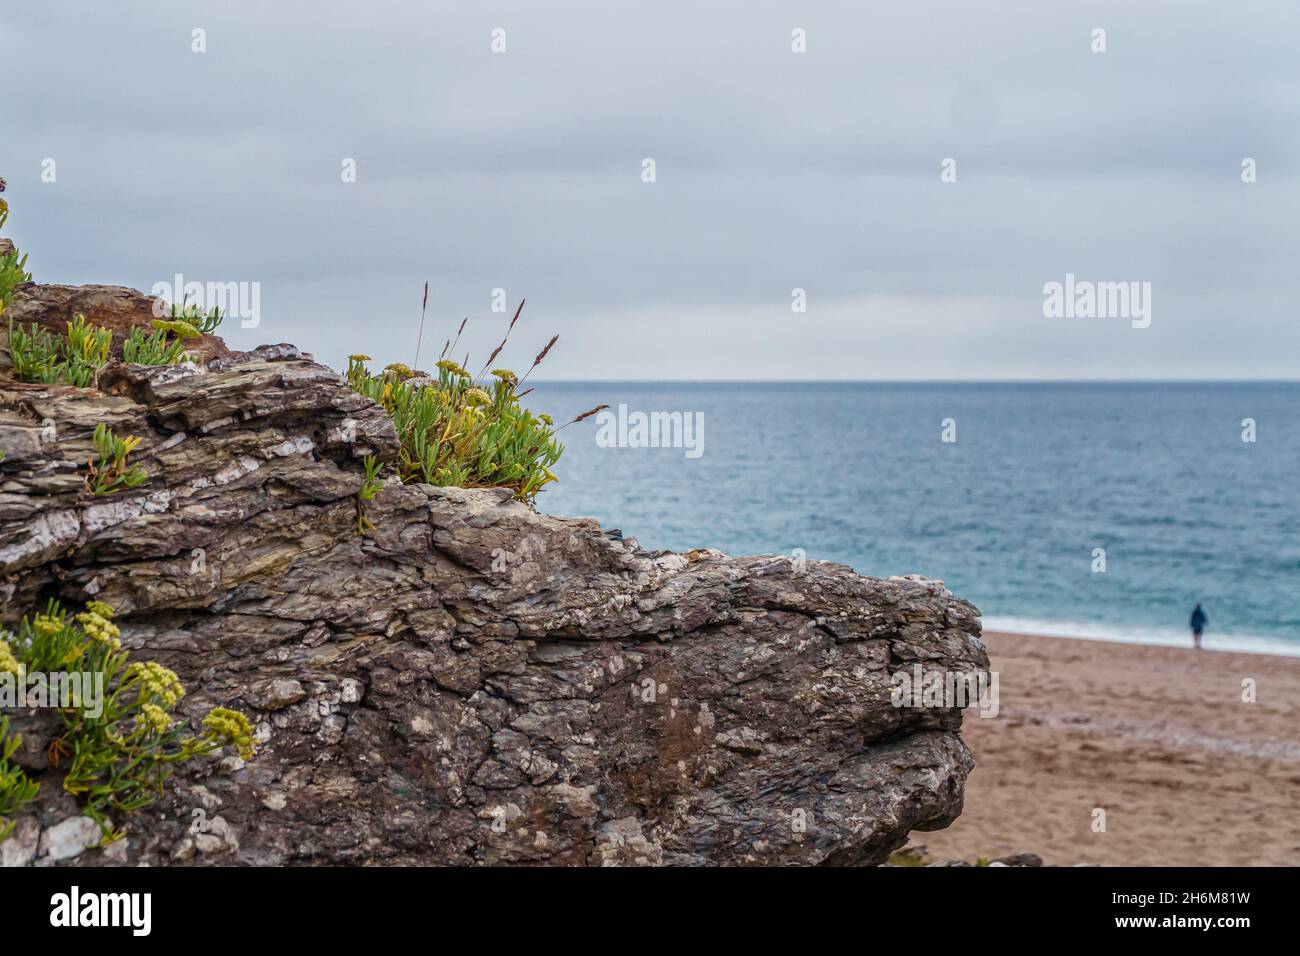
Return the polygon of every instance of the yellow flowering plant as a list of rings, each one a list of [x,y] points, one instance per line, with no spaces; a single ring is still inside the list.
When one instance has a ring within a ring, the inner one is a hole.
[[[496,369],[491,389],[476,384],[462,365],[448,359],[437,363],[437,381],[413,381],[391,367],[375,376],[355,357],[350,360],[347,379],[355,390],[383,406],[392,418],[402,444],[396,466],[401,481],[463,487],[507,486],[522,500],[531,500],[544,485],[557,479],[551,470],[564,448],[554,440],[554,429],[520,405],[516,375]]]
[[[509,368],[489,368],[504,349],[523,308],[521,303],[502,341],[476,376],[448,355],[460,339],[448,340],[432,375],[420,378],[405,365],[392,363],[380,374],[371,373],[366,364],[370,356],[350,355],[346,379],[354,390],[383,406],[392,418],[401,442],[396,468],[401,481],[460,487],[510,487],[520,500],[531,501],[546,484],[558,480],[552,470],[564,450],[555,437],[558,430],[549,416],[533,414],[520,403],[528,391],[519,388],[557,342],[554,335],[539,352],[522,378]],[[579,422],[599,409],[574,418]]]
[[[17,675],[20,671],[20,665],[8,643],[4,641],[0,641],[0,674],[10,674]]]
[[[9,736],[9,721],[8,717],[0,717],[0,842],[4,841],[16,828],[11,818],[36,796],[39,786],[24,774],[21,767],[11,762],[10,758],[20,745],[22,738],[18,735]]]
[[[81,799],[86,813],[98,822],[109,842],[121,834],[109,824],[108,813],[126,814],[153,804],[161,795],[176,765],[230,746],[245,760],[254,757],[253,725],[246,715],[223,707],[213,708],[201,722],[202,733],[192,734],[174,711],[187,692],[175,672],[153,661],[130,661],[129,652],[123,650],[112,606],[92,600],[83,612],[70,617],[57,602],[49,602],[44,613],[22,618],[10,655],[32,675],[71,670],[102,676],[103,699],[100,708],[68,707],[59,710],[65,730],[51,745],[49,755],[52,769],[64,770],[63,789]]]

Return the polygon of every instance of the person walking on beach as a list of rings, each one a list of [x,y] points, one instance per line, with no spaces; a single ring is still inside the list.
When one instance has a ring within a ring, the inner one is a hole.
[[[1201,640],[1204,627],[1208,620],[1202,608],[1200,603],[1197,603],[1192,613],[1190,620],[1190,626],[1192,631],[1195,649],[1201,649]]]

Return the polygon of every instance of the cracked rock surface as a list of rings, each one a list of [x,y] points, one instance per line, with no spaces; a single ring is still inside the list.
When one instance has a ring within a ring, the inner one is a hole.
[[[86,844],[83,817],[27,740],[41,796],[2,851],[5,864],[249,864],[852,865],[881,863],[915,830],[941,828],[957,817],[972,760],[961,739],[958,708],[898,708],[890,700],[892,673],[913,667],[970,673],[988,669],[977,610],[935,582],[917,578],[870,579],[835,564],[770,557],[733,558],[712,550],[653,554],[585,519],[541,515],[506,492],[389,484],[365,510],[374,530],[356,533],[363,456],[394,459],[398,440],[386,413],[342,384],[338,374],[285,345],[234,354],[210,336],[198,368],[108,365],[94,389],[19,384],[0,377],[0,620],[6,627],[53,596],[73,606],[95,597],[115,606],[127,648],[176,670],[190,691],[178,710],[193,721],[217,704],[245,710],[258,726],[259,752],[251,762],[220,754],[183,767],[158,805],[126,819],[128,838],[103,850]],[[94,498],[83,487],[93,428],[101,422],[144,441],[132,457],[150,479],[133,491]],[[25,286],[21,313],[55,323],[79,294],[63,287]],[[147,311],[147,299],[96,290],[96,307]]]

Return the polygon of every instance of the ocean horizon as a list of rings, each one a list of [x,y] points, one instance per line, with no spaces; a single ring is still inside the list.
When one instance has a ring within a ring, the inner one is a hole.
[[[535,406],[561,423],[601,403],[613,414],[679,412],[703,425],[699,448],[620,447],[615,420],[602,447],[598,417],[563,430],[566,451],[536,506],[547,514],[592,516],[654,550],[714,547],[732,554],[782,554],[843,563],[871,577],[918,574],[939,580],[980,608],[986,629],[1127,642],[1191,646],[1187,618],[1198,601],[1209,616],[1205,648],[1300,656],[1300,428],[1291,413],[1300,398],[1300,383],[1289,381],[1177,381],[790,382],[547,381],[536,383]]]

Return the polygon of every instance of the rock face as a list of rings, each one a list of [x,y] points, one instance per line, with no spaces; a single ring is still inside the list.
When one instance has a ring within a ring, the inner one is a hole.
[[[875,864],[904,844],[910,830],[944,827],[958,815],[971,758],[958,736],[962,716],[956,708],[897,708],[890,703],[891,673],[913,666],[968,673],[987,669],[976,609],[930,580],[863,578],[843,566],[770,557],[731,558],[713,550],[653,554],[591,520],[548,517],[500,492],[390,483],[365,510],[373,531],[356,531],[363,456],[395,457],[398,442],[389,418],[324,367],[285,345],[235,355],[214,339],[201,369],[112,365],[101,372],[98,390],[13,384],[0,370],[0,618],[8,626],[53,595],[72,605],[94,598],[115,606],[126,646],[177,671],[190,690],[179,711],[191,718],[218,704],[242,709],[256,720],[261,745],[254,760],[211,757],[182,769],[158,805],[126,819],[128,838],[105,851],[86,848],[76,806],[45,770],[40,800],[5,847],[5,862],[322,864]],[[150,479],[134,491],[93,498],[82,487],[93,427],[100,421],[144,441],[133,457]],[[27,285],[13,314],[61,317],[78,293]],[[99,294],[103,308],[141,309],[137,298]]]

